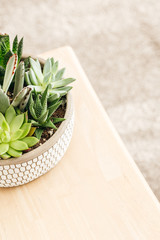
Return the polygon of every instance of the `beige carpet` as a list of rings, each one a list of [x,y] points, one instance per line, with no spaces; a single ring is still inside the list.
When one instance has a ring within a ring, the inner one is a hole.
[[[25,52],[36,54],[54,48],[65,45],[71,45],[80,59],[81,63],[115,126],[133,157],[156,195],[160,200],[160,90],[160,2],[155,0],[106,0],[102,1],[98,0],[83,0],[79,1],[69,0],[22,0],[0,0],[0,31],[9,33],[13,36],[17,33],[21,36],[25,36]]]

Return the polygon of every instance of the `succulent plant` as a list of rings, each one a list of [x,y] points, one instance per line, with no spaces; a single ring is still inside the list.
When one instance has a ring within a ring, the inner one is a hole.
[[[49,85],[48,85],[42,95],[38,93],[35,91],[31,94],[29,104],[29,112],[33,120],[31,120],[31,122],[33,125],[34,126],[38,126],[43,128],[46,127],[52,128],[56,129],[56,125],[55,127],[54,123],[60,122],[64,120],[64,118],[52,118],[52,121],[51,119],[52,115],[56,110],[62,103],[63,102],[58,99],[54,101],[50,104],[48,104],[48,97]]]
[[[11,157],[17,157],[21,156],[23,151],[26,150],[31,147],[38,143],[39,140],[35,137],[30,136],[26,136],[29,134],[31,127],[31,123],[28,123],[26,113],[24,113],[17,115],[12,105],[6,111],[4,116],[1,112],[0,115],[0,157],[4,159],[7,159]]]
[[[1,89],[0,87],[0,112],[2,112],[4,114],[7,109],[10,105],[10,100],[8,96],[7,97],[7,93],[11,83],[14,76],[15,75],[15,80],[14,87],[13,100],[11,104],[15,107],[19,106],[19,108],[22,112],[23,111],[27,104],[30,96],[31,88],[27,87],[24,87],[23,89],[24,79],[24,63],[22,62],[19,64],[17,70],[16,69],[17,63],[18,59],[17,54],[13,54],[15,55],[11,56],[7,64],[3,82],[3,85]],[[15,74],[15,70],[16,70],[16,74]]]
[[[72,78],[65,78],[64,80],[63,75],[65,70],[64,68],[58,71],[58,61],[55,62],[53,58],[48,58],[45,63],[44,66],[43,71],[42,71],[40,63],[37,59],[35,60],[34,61],[31,57],[30,59],[30,63],[31,67],[29,71],[25,72],[25,83],[37,91],[36,92],[40,93],[44,92],[44,91],[48,85],[50,86],[48,91],[50,96],[48,99],[49,103],[56,99],[67,94],[68,91],[72,89],[72,86],[66,86],[76,80]]]
[[[7,159],[11,157],[18,157],[22,155],[24,150],[26,151],[38,142],[44,130],[48,132],[48,128],[53,128],[41,142],[44,142],[54,131],[53,129],[57,129],[56,124],[65,120],[64,118],[55,117],[61,108],[56,112],[59,107],[65,103],[65,96],[72,88],[69,84],[76,80],[72,78],[64,78],[65,67],[59,70],[58,67],[59,63],[52,58],[48,58],[45,62],[44,66],[41,65],[38,59],[33,60],[30,56],[21,60],[23,45],[23,37],[19,42],[17,35],[14,39],[12,46],[11,46],[9,34],[0,34],[0,159]]]
[[[19,64],[22,55],[23,45],[23,38],[21,38],[20,42],[18,42],[18,38],[17,36],[15,37],[13,42],[12,49],[10,49],[10,39],[8,34],[0,34],[0,74],[4,74],[7,63],[9,59],[13,54],[17,54],[18,58],[18,62]]]

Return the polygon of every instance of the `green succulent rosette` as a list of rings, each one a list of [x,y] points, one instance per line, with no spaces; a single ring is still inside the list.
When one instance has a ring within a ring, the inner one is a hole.
[[[35,60],[30,57],[29,60],[30,66],[29,70],[25,72],[25,81],[27,85],[33,89],[38,93],[43,93],[48,85],[49,87],[48,92],[50,97],[48,99],[49,103],[67,94],[72,88],[72,86],[67,85],[75,81],[75,79],[73,78],[63,78],[65,68],[58,70],[58,65],[59,65],[58,61],[55,62],[54,58],[48,58],[45,62],[43,69],[43,71],[41,65],[38,59]]]
[[[28,123],[25,113],[24,113],[17,115],[13,106],[10,106],[7,110],[4,116],[1,112],[0,115],[0,157],[4,159],[7,159],[11,157],[19,157],[21,156],[23,151],[28,149],[38,143],[39,140],[35,137],[31,136],[28,136],[29,133],[31,129],[31,123]]]

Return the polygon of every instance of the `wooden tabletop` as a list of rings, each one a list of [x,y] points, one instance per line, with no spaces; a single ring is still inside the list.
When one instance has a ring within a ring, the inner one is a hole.
[[[70,47],[64,47],[40,55],[45,58],[52,56],[59,60],[62,66],[67,66],[66,76],[72,76],[78,80],[74,83],[73,95],[75,110],[75,124],[73,136],[70,146],[62,160],[55,168],[45,175],[34,181],[21,187],[6,189],[0,189],[0,239],[5,240],[33,240],[114,240],[160,240],[160,205],[155,197],[120,139],[96,95],[80,65],[74,53]]]

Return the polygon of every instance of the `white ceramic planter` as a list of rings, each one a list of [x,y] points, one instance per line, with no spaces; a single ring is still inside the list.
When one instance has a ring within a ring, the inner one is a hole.
[[[62,122],[60,126],[53,136],[49,139],[41,146],[29,152],[24,154],[18,158],[11,158],[8,160],[0,160],[0,187],[10,187],[22,185],[31,181],[39,177],[47,172],[52,168],[60,161],[68,147],[72,136],[73,126],[74,120],[73,109],[73,105],[72,98],[70,92],[67,95],[67,104],[65,116],[66,121]],[[43,63],[42,59],[41,61],[42,65]]]

